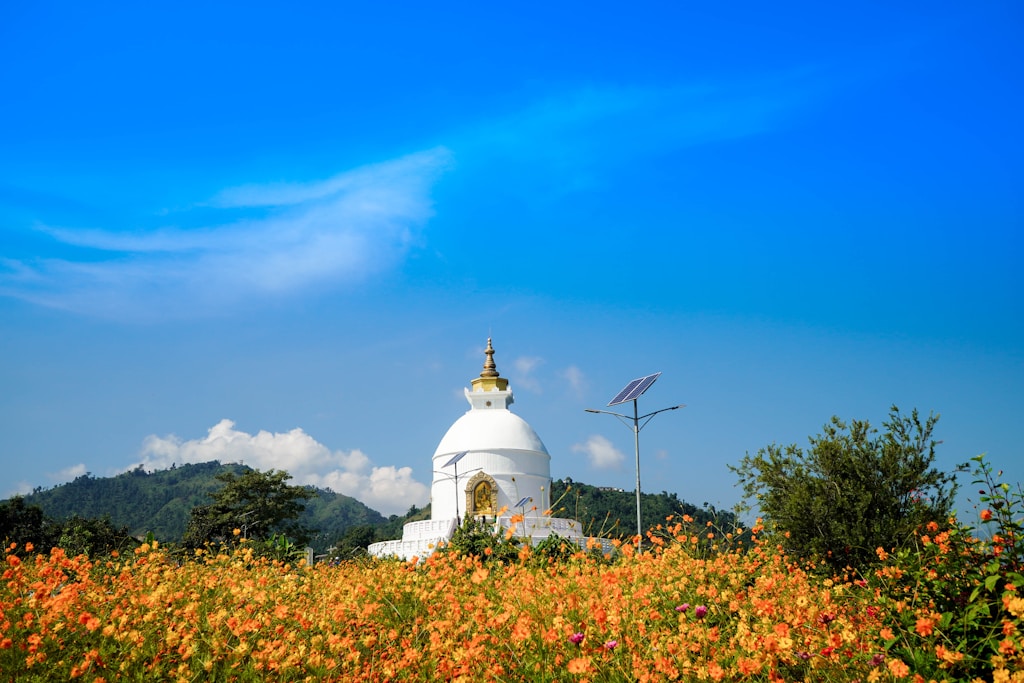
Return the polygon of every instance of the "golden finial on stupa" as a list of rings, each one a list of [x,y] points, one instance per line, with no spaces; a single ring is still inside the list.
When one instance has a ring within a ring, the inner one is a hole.
[[[487,347],[485,351],[486,359],[483,366],[483,370],[480,375],[482,377],[498,377],[499,375],[496,369],[496,365],[493,357],[495,352],[493,347],[491,338],[488,338]]]
[[[493,347],[491,338],[487,339],[487,347],[485,351],[486,359],[479,377],[472,380],[473,390],[478,391],[506,390],[508,384],[508,380],[499,376],[493,356],[495,352]]]

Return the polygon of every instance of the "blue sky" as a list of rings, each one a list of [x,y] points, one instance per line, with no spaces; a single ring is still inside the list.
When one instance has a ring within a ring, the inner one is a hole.
[[[688,408],[656,417],[641,433],[644,488],[730,508],[740,496],[727,466],[769,443],[803,443],[834,415],[882,422],[890,405],[939,413],[939,465],[947,470],[983,451],[1011,482],[1024,481],[1024,278],[1020,264],[1024,251],[1024,10],[1015,2],[863,4],[847,8],[810,3],[639,3],[478,4],[362,6],[312,3],[287,10],[277,4],[11,5],[0,11],[0,444],[0,495],[128,468],[217,458],[291,470],[298,480],[330,486],[389,514],[427,501],[431,454],[446,430],[467,408],[461,391],[480,370],[488,335],[518,400],[512,408],[534,426],[552,453],[552,475],[632,489],[632,434],[612,418],[591,414],[635,376],[664,373],[640,402],[641,412],[685,402]]]

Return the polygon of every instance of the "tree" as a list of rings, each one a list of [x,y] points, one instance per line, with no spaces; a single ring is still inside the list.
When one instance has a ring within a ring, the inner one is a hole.
[[[773,444],[759,450],[756,456],[746,455],[737,467],[729,466],[739,477],[746,499],[753,502],[765,517],[788,535],[781,540],[788,551],[806,557],[816,556],[825,559],[833,569],[865,566],[876,560],[876,548],[893,549],[913,539],[913,530],[930,521],[945,522],[951,510],[956,489],[956,478],[933,468],[936,442],[931,438],[938,415],[931,415],[922,423],[916,409],[908,416],[901,415],[897,407],[893,406],[881,434],[866,421],[853,420],[849,425],[834,416],[822,433],[809,439],[810,447],[806,452],[794,444],[784,448]]]
[[[224,483],[224,487],[208,495],[214,500],[211,504],[194,507],[191,512],[183,541],[186,546],[197,547],[209,542],[222,542],[233,538],[236,528],[241,537],[256,540],[268,540],[278,533],[287,535],[304,545],[310,532],[296,522],[304,507],[300,501],[313,497],[313,493],[305,487],[293,486],[286,483],[291,477],[287,472],[276,470],[265,472],[250,470],[239,475],[228,471],[215,477]]]
[[[62,523],[58,544],[70,556],[84,554],[92,557],[107,554],[114,550],[120,551],[137,546],[138,542],[131,536],[129,529],[125,526],[118,527],[111,522],[109,517],[97,518],[85,518],[75,515]]]
[[[366,556],[368,546],[379,540],[376,527],[369,525],[356,525],[348,528],[332,549],[330,556],[332,560],[346,560]]]
[[[0,541],[6,546],[11,543],[17,544],[20,553],[27,543],[31,543],[40,551],[45,552],[58,543],[61,531],[59,526],[45,516],[43,509],[36,505],[27,504],[22,496],[16,496],[7,501],[0,502]]]

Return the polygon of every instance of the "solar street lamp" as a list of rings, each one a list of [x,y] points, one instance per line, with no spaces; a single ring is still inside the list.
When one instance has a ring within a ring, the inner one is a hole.
[[[661,373],[659,372],[632,381],[624,388],[608,403],[608,407],[632,401],[634,410],[632,416],[609,411],[585,408],[585,412],[612,415],[631,428],[634,434],[636,473],[636,495],[637,551],[641,550],[642,539],[641,498],[639,432],[657,414],[685,407],[685,403],[661,409],[639,416],[637,399],[654,383]]]
[[[468,451],[461,451],[452,456],[443,466],[443,469],[453,465],[454,469],[454,474],[450,474],[442,471],[435,470],[434,473],[443,475],[445,477],[453,480],[453,486],[455,491],[456,513],[456,526],[460,525],[458,479],[459,478],[457,464],[462,459],[470,452]],[[482,468],[473,468],[475,469],[464,473],[464,475],[476,470]]]

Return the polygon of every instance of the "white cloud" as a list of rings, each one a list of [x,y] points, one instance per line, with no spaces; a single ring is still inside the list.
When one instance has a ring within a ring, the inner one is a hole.
[[[601,165],[631,163],[642,156],[757,135],[773,129],[811,98],[823,81],[813,73],[799,71],[768,75],[759,79],[734,82],[682,83],[666,86],[630,85],[593,85],[573,90],[565,89],[500,118],[490,120],[467,132],[467,140],[454,143],[464,161],[477,154],[486,162],[508,168],[521,176],[528,167],[530,175],[518,179],[513,188],[534,194],[542,184],[556,194],[589,185]],[[558,174],[559,183],[549,183],[552,174]]]
[[[55,472],[47,472],[46,476],[54,486],[65,483],[85,474],[89,471],[84,463],[79,463]],[[36,488],[29,482],[23,480],[14,483],[14,485],[6,491],[0,491],[0,495],[6,498],[16,495],[28,495]]]
[[[79,259],[0,260],[0,293],[44,305],[116,318],[180,317],[216,311],[247,300],[291,294],[315,286],[334,286],[363,279],[397,264],[417,242],[418,229],[432,216],[431,184],[451,163],[451,154],[442,147],[382,163],[359,168],[322,181],[276,185],[254,185],[224,190],[207,205],[219,208],[246,208],[257,217],[195,229],[166,228],[129,232],[39,227],[41,231],[68,246],[88,249]]]
[[[568,367],[561,373],[561,377],[567,381],[569,387],[578,398],[583,398],[589,385],[585,376],[581,369],[574,365]]]
[[[572,451],[576,453],[583,453],[587,456],[592,467],[599,469],[607,469],[620,467],[625,460],[625,455],[620,451],[605,437],[601,435],[593,435],[581,444],[572,445]]]
[[[9,498],[18,495],[26,495],[32,492],[33,488],[32,483],[22,480],[15,483],[14,486],[2,494],[4,498]]]
[[[423,505],[429,500],[429,488],[413,478],[411,468],[378,467],[360,450],[332,451],[299,428],[283,433],[273,433],[262,430],[254,435],[236,429],[233,421],[225,419],[210,428],[205,438],[184,441],[174,435],[163,437],[151,435],[144,440],[140,461],[125,469],[132,469],[140,464],[147,469],[166,469],[172,464],[196,463],[217,460],[224,462],[240,462],[261,470],[277,469],[286,471],[293,476],[292,483],[330,488],[336,492],[351,496],[386,515],[404,513],[412,504]]]
[[[47,473],[47,477],[55,483],[63,483],[74,479],[87,473],[87,468],[85,464],[80,463],[75,465],[65,468],[55,473]]]
[[[543,359],[539,357],[529,357],[523,356],[514,359],[513,365],[516,378],[515,383],[517,387],[521,387],[529,390],[535,393],[541,393],[542,389],[541,384],[532,373],[543,363]]]

